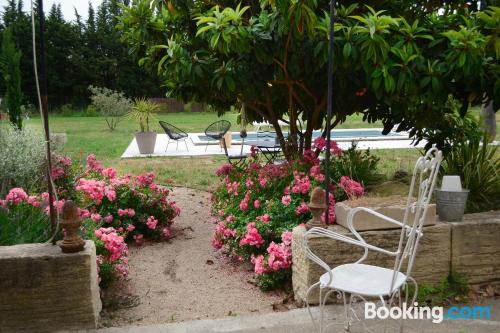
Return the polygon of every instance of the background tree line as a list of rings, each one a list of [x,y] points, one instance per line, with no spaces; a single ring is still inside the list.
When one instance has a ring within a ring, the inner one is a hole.
[[[49,103],[51,110],[65,104],[80,106],[88,104],[90,93],[88,89],[89,85],[100,86],[124,92],[127,96],[162,96],[161,84],[156,77],[138,66],[136,57],[129,54],[128,48],[120,41],[121,32],[116,30],[117,18],[122,12],[120,4],[128,5],[129,0],[104,0],[96,10],[89,2],[88,17],[85,21],[75,9],[75,20],[69,21],[63,17],[60,4],[45,9],[46,21],[45,40],[46,44],[47,72]],[[20,67],[21,71],[21,88],[23,95],[23,104],[36,104],[36,93],[33,60],[31,22],[31,13],[23,10],[23,0],[9,0],[1,15],[0,33],[2,38],[7,28],[12,35],[12,39],[16,47],[21,53]],[[4,96],[6,91],[5,80],[0,80],[0,95]],[[38,10],[36,10],[37,28],[38,30]],[[39,42],[37,30],[37,43]]]

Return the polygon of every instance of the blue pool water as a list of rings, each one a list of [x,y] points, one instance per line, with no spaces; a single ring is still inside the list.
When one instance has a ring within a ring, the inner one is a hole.
[[[377,130],[369,129],[364,130],[346,130],[344,131],[332,130],[331,135],[331,139],[361,139],[379,138],[390,137],[399,137],[404,138],[408,136],[403,133],[390,132],[386,135],[382,135],[381,131]],[[249,133],[245,139],[246,141],[250,141],[262,139],[268,139],[275,138],[276,134],[273,132],[264,132],[260,133]],[[232,132],[232,140],[238,141],[241,140],[240,136],[238,132]],[[203,135],[198,135],[200,141],[212,141],[207,136]],[[320,136],[322,132],[320,131],[313,131],[313,138],[316,138]]]

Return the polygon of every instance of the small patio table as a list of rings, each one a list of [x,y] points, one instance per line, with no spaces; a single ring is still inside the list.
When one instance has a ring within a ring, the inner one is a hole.
[[[273,139],[262,139],[251,141],[247,141],[246,144],[257,147],[257,148],[263,155],[266,159],[267,161],[266,165],[267,164],[275,163],[274,162],[280,153],[282,152],[280,144],[275,142],[275,141],[274,137]]]

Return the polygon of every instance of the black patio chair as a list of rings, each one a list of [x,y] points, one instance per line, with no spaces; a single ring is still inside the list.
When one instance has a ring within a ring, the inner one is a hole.
[[[160,126],[164,129],[165,132],[168,137],[168,141],[167,146],[165,151],[167,151],[170,140],[173,140],[177,142],[176,150],[178,150],[178,145],[179,141],[181,141],[185,143],[187,151],[189,151],[189,149],[186,141],[189,137],[187,133],[181,130],[173,125],[163,121],[159,121]]]
[[[244,162],[247,157],[247,155],[242,153],[243,149],[241,149],[240,154],[236,155],[230,155],[228,151],[226,142],[224,136],[221,140],[223,147],[225,155],[229,163],[238,168],[241,168],[241,164]],[[242,143],[242,148],[243,146],[243,141]]]
[[[206,128],[205,133],[206,136],[214,140],[220,141],[228,131],[230,129],[231,125],[230,121],[224,120],[220,120],[213,123]],[[207,139],[207,144],[205,150],[206,152],[209,142]]]

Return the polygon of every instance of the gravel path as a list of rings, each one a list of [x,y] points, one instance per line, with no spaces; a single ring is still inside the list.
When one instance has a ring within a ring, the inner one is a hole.
[[[140,247],[130,246],[129,262],[130,266],[129,281],[122,286],[118,286],[120,296],[105,298],[111,299],[102,315],[101,326],[108,326],[141,325],[174,322],[189,320],[272,312],[274,304],[281,303],[286,295],[282,293],[264,293],[251,283],[252,275],[250,271],[244,271],[241,267],[232,265],[221,259],[215,257],[210,242],[214,225],[209,215],[210,203],[210,193],[184,188],[174,188],[172,192],[172,200],[176,201],[181,209],[181,215],[175,221],[173,230],[175,236],[170,242],[150,243]]]

